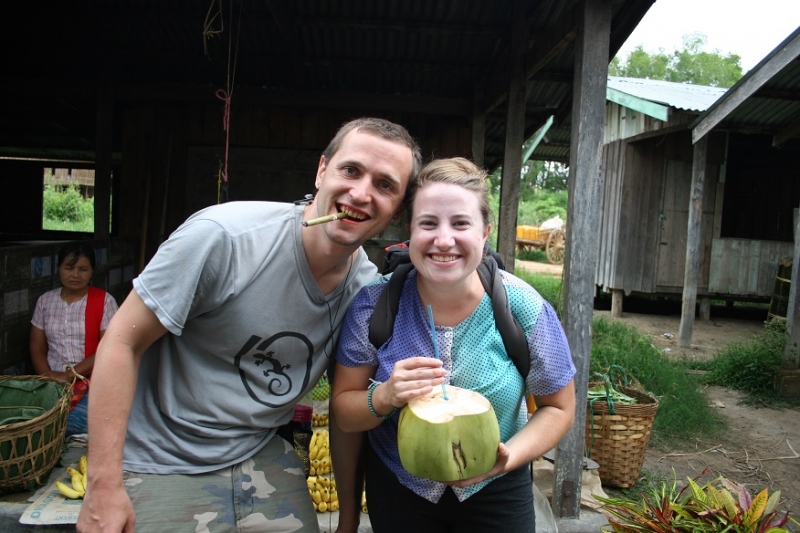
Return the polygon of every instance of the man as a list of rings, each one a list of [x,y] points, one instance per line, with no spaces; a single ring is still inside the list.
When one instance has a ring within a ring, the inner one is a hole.
[[[366,118],[344,124],[320,158],[316,178],[317,195],[310,204],[301,206],[263,202],[235,202],[207,208],[191,216],[162,246],[134,283],[134,288],[113,319],[98,350],[89,409],[89,462],[88,487],[77,525],[78,531],[143,531],[318,531],[318,525],[300,463],[290,444],[275,434],[278,427],[291,419],[296,402],[313,387],[334,354],[336,338],[348,304],[362,286],[376,277],[376,270],[360,246],[401,214],[405,192],[421,167],[420,149],[403,127],[384,120]],[[345,218],[322,224],[304,226],[300,222],[344,212]]]

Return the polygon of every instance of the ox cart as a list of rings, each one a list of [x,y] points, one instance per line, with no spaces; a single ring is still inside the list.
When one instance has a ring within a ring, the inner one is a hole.
[[[531,226],[517,226],[516,247],[518,252],[537,249],[545,251],[548,261],[553,264],[563,264],[565,254],[566,242],[566,231],[562,228],[546,228]]]

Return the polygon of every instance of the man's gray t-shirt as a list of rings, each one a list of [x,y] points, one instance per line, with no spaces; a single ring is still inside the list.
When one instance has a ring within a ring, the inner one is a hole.
[[[313,387],[335,352],[335,342],[348,305],[362,286],[376,278],[377,269],[360,249],[344,282],[326,297],[313,277],[302,246],[302,206],[264,202],[233,202],[207,208],[193,215],[164,242],[140,276],[133,281],[135,291],[169,331],[148,349],[141,361],[124,454],[124,469],[144,473],[202,473],[235,464],[257,453],[275,434],[276,428],[292,419],[294,404]]]

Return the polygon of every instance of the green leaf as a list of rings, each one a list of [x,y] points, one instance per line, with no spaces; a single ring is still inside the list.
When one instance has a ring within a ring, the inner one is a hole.
[[[764,512],[766,514],[773,512],[777,506],[780,500],[781,491],[777,490],[770,496],[765,509]]]

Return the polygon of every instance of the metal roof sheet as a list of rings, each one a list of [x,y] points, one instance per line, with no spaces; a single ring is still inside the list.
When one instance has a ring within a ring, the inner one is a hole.
[[[744,133],[758,133],[775,135],[774,145],[779,146],[788,140],[800,137],[800,88],[800,26],[791,34],[762,60],[691,124],[695,142],[711,128],[717,131],[736,131]],[[717,114],[716,118],[711,114]]]
[[[657,80],[608,76],[608,87],[625,93],[635,97],[662,104],[678,109],[701,112],[709,107],[728,90],[724,88],[705,86]]]

